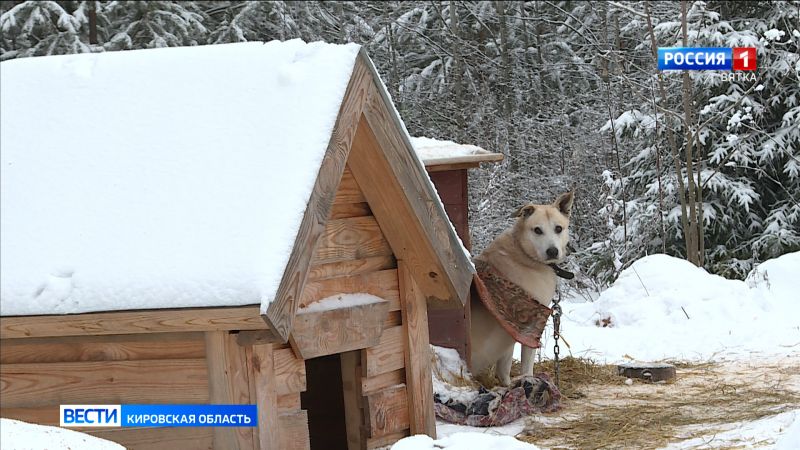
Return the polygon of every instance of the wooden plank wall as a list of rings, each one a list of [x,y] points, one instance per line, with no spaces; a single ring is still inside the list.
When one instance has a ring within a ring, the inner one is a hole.
[[[468,219],[468,174],[467,169],[459,169],[433,172],[428,173],[443,203],[445,210],[454,226],[457,233],[467,249],[471,249],[471,244]],[[463,307],[441,308],[428,308],[430,343],[434,345],[456,349],[465,361],[469,361],[471,349],[469,339],[470,303],[468,300]]]
[[[383,331],[376,346],[342,353],[341,362],[348,444],[350,450],[372,449],[388,445],[410,433],[409,404],[405,384],[404,335],[402,323],[400,286],[396,260],[388,243],[349,168],[344,173],[329,220],[312,264],[308,280],[300,302],[300,310],[323,298],[343,292],[361,292],[375,295],[389,301],[388,315],[383,322]]]
[[[235,333],[215,331],[211,332],[164,333],[51,338],[9,339],[0,341],[0,416],[47,425],[58,425],[59,405],[68,403],[91,404],[148,403],[221,403],[242,404],[255,403],[253,376],[253,346],[238,346]],[[88,429],[83,431],[121,444],[130,449],[258,449],[258,428],[144,428]],[[300,409],[300,394],[305,388],[305,362],[296,358],[288,345],[273,348],[273,367],[278,426],[271,429],[279,431],[277,449],[309,449],[306,412]],[[255,347],[273,347],[269,344]]]
[[[172,333],[18,339],[0,340],[0,416],[49,425],[58,425],[59,405],[73,403],[86,404],[155,403],[209,403],[209,377],[206,361],[206,345],[203,332],[188,332],[184,333]],[[211,428],[176,429],[164,428],[125,428],[84,431],[120,443],[131,449],[168,449],[185,448],[212,449],[214,436]]]

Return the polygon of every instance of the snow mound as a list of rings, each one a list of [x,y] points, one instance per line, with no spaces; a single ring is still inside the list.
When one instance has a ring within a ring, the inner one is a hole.
[[[778,440],[776,444],[776,450],[795,450],[800,448],[800,410],[796,410],[794,413],[794,421],[786,428],[784,432]]]
[[[261,304],[264,311],[276,293],[332,131],[360,46],[293,40],[113,52],[16,59],[0,63],[0,167],[0,249],[1,310],[3,315],[67,314],[97,311]]]
[[[0,441],[4,450],[38,450],[42,449],[55,450],[68,450],[72,449],[91,450],[124,450],[124,447],[116,443],[75,431],[56,427],[33,424],[15,420],[2,418],[0,422]]]
[[[522,442],[510,436],[501,436],[487,433],[471,432],[460,432],[435,440],[426,435],[416,435],[402,439],[394,444],[390,450],[472,450],[476,449],[487,450],[536,450],[539,448],[534,445]]]
[[[664,255],[653,255],[642,258],[623,271],[615,283],[591,303],[564,303],[563,334],[573,354],[615,361],[631,359],[651,360],[672,359],[686,360],[707,359],[719,355],[749,355],[753,353],[781,355],[797,351],[800,341],[800,304],[792,293],[792,275],[800,274],[800,253],[793,253],[764,263],[751,273],[746,282],[712,275],[684,260]]]
[[[747,277],[745,281],[755,295],[766,300],[773,299],[777,301],[795,301],[797,298],[797,278],[800,273],[800,252],[796,252],[783,255],[779,257],[764,262],[753,269]]]

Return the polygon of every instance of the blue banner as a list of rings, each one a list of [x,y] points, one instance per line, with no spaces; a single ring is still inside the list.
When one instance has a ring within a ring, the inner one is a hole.
[[[123,404],[121,408],[121,426],[126,427],[130,426],[165,427],[257,427],[258,417],[257,405],[209,405],[203,404],[159,405],[137,404],[129,405]]]
[[[673,47],[669,48],[658,48],[658,70],[722,70],[731,71],[733,68],[733,49],[729,48],[702,48]]]

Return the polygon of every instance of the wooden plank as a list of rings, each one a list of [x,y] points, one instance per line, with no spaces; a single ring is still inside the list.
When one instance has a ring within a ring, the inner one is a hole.
[[[386,435],[378,437],[372,438],[367,439],[366,449],[371,450],[380,448],[384,448],[393,444],[405,437],[410,436],[409,430],[404,430],[399,432]]]
[[[258,412],[258,444],[260,450],[280,450],[280,435],[279,410],[276,406],[278,394],[277,387],[280,382],[275,371],[275,359],[272,344],[251,346],[251,371],[250,377],[255,387],[255,395]]]
[[[23,316],[0,317],[0,339],[30,338],[37,337],[104,335],[227,330],[251,330],[268,328],[260,317],[260,306],[246,306],[242,307],[208,308],[189,308],[108,312],[67,315]]]
[[[373,121],[362,118],[356,134],[348,164],[361,185],[382,231],[398,259],[404,259],[414,271],[427,295],[460,305],[462,293],[465,299],[469,286],[464,273],[471,273],[471,267],[454,235],[438,200],[432,192],[426,173],[415,163],[410,162],[412,155],[408,155],[403,162],[392,161],[394,154],[405,150],[387,148],[394,144],[378,141],[373,132]],[[400,172],[423,172],[420,174],[404,175]]]
[[[365,199],[362,192],[351,171],[347,169],[345,169],[338,187],[334,201],[334,205],[366,203]]]
[[[307,359],[369,347],[376,345],[379,341],[383,328],[384,321],[388,314],[389,302],[384,301],[321,311],[302,311],[297,314],[292,334],[295,343],[295,347],[303,359]]]
[[[235,332],[237,344],[243,347],[262,344],[274,343],[275,336],[268,330],[247,330],[236,333]]]
[[[236,343],[236,336],[226,331],[205,332],[206,351],[208,355],[207,362],[209,390],[209,401],[213,404],[251,404],[256,394],[250,392],[248,360],[245,349]],[[213,432],[214,436],[214,444],[215,448],[238,449],[255,449],[254,435],[252,429],[248,427],[215,427]]]
[[[395,311],[390,311],[386,318],[384,322],[384,329],[397,326],[402,323],[402,317],[399,309]]]
[[[309,273],[307,287],[311,282],[342,277],[360,275],[383,270],[396,268],[396,261],[392,255],[385,255],[347,261],[342,261],[334,263],[317,265],[311,267]]]
[[[297,393],[293,393],[281,395],[278,396],[277,402],[280,412],[290,412],[297,411],[301,409],[301,396],[299,392]]]
[[[416,156],[409,140],[374,67],[369,61],[367,55],[362,53],[373,77],[372,91],[364,109],[364,115],[354,140],[348,164],[398,258],[406,260],[424,293],[444,299],[450,297],[465,305],[474,270],[467,255],[463,251],[422,165]],[[423,241],[421,248],[401,244],[413,244],[414,239]]]
[[[324,230],[348,157],[357,126],[370,91],[370,87],[374,82],[364,56],[357,59],[337,117],[327,149],[322,161],[313,191],[310,197],[287,264],[275,297],[271,302],[264,317],[270,328],[282,342],[287,342],[289,337],[298,302],[305,286],[308,270],[320,237]]]
[[[302,312],[305,307],[321,299],[344,293],[366,293],[374,295],[388,301],[390,311],[400,310],[399,282],[396,269],[389,269],[365,274],[324,280],[308,283],[302,295],[298,312]]]
[[[215,448],[213,444],[213,429],[209,427],[185,427],[163,428],[127,428],[101,429],[96,428],[83,430],[83,432],[100,438],[116,442],[131,450],[169,450],[184,449],[211,450]]]
[[[380,374],[399,369],[404,367],[403,326],[398,326],[384,330],[378,345],[364,349],[362,353],[362,367],[363,375],[367,377],[373,377]]]
[[[274,368],[278,395],[283,395],[293,393],[301,392],[306,390],[306,373],[305,362],[301,359],[297,358],[291,348],[283,348],[274,351]]]
[[[383,389],[400,384],[404,384],[406,380],[406,376],[405,369],[401,368],[396,370],[377,375],[373,377],[365,377],[361,378],[361,390],[365,395]]]
[[[405,385],[399,385],[376,392],[365,397],[365,416],[366,422],[365,427],[370,437],[376,437],[383,436],[401,431],[410,427],[409,416],[409,406],[407,394],[407,390]]]
[[[3,340],[0,344],[0,364],[27,363],[44,363],[90,361],[109,361],[155,359],[192,359],[205,357],[205,347],[202,333],[167,333],[161,334],[112,335],[100,336],[58,337]]]
[[[362,201],[359,203],[348,203],[334,204],[330,213],[329,220],[349,218],[354,217],[371,216],[372,213],[368,203]]]
[[[151,360],[95,362],[4,364],[0,366],[0,404],[3,408],[30,407],[75,403],[80,404],[94,404],[159,403],[167,399],[173,403],[208,403],[209,397],[206,364],[205,359],[183,359],[179,360]]]
[[[314,257],[311,263],[315,265],[360,259],[376,256],[387,256],[392,254],[392,250],[385,238],[377,222],[373,216],[366,216],[341,219],[329,220],[318,242]]]
[[[435,439],[436,435],[431,368],[431,354],[428,331],[427,306],[426,298],[417,285],[404,261],[398,261],[398,273],[400,282],[402,309],[405,365],[409,407],[410,429],[412,434],[426,434]]]
[[[43,406],[28,408],[0,408],[0,417],[13,419],[31,423],[55,426],[59,426],[60,422],[59,418],[60,410],[58,405]]]
[[[280,414],[278,420],[280,428],[280,450],[310,450],[310,440],[308,424],[308,413],[304,410],[293,412]]]
[[[361,384],[360,351],[352,351],[341,354],[341,363],[343,394],[348,450],[361,450],[365,445],[363,431],[365,422],[363,418]]]

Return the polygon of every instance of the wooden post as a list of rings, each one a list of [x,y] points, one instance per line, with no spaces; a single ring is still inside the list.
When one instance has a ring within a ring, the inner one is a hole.
[[[280,450],[280,438],[279,413],[277,399],[277,391],[273,345],[269,344],[252,345],[252,367],[253,371],[251,379],[253,380],[256,396],[256,402],[258,409],[258,440],[260,450]]]
[[[361,356],[359,350],[346,352],[341,354],[341,365],[346,428],[348,450],[360,450],[365,448],[365,442],[363,428],[364,419],[363,418],[361,384],[361,368],[360,364]]]
[[[433,405],[433,396],[431,372],[431,353],[429,341],[426,298],[417,286],[404,261],[400,260],[398,264],[398,274],[402,307],[401,311],[404,331],[404,349],[407,391],[411,434],[426,434],[434,438],[436,437],[435,419]]]
[[[250,391],[248,364],[245,348],[237,344],[235,336],[226,331],[210,331],[205,333],[206,351],[206,360],[208,369],[209,391],[209,399],[211,404],[250,404],[254,397]],[[223,449],[255,449],[254,435],[251,428],[245,427],[213,427],[214,448]]]

